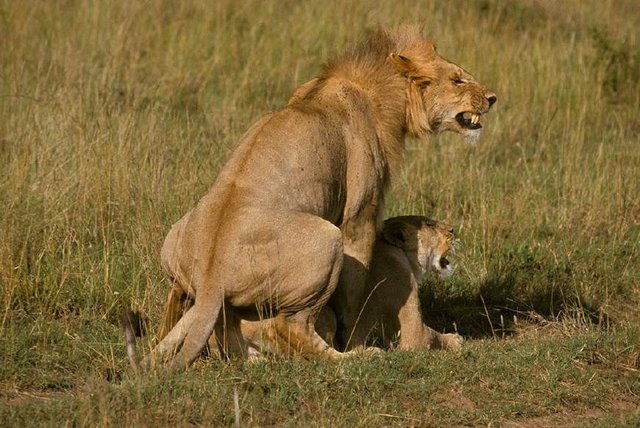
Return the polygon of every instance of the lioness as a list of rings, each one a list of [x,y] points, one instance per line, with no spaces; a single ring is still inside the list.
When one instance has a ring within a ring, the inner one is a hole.
[[[433,44],[425,40],[417,27],[405,27],[395,31],[379,30],[357,47],[328,64],[321,75],[306,86],[304,92],[285,107],[258,120],[242,138],[209,191],[182,220],[182,233],[161,251],[171,255],[165,267],[178,288],[186,289],[195,302],[141,363],[142,369],[162,361],[169,369],[185,368],[197,357],[211,335],[223,305],[231,306],[246,316],[261,310],[273,315],[272,347],[279,353],[298,353],[305,357],[341,358],[343,354],[331,347],[315,332],[314,321],[335,290],[334,307],[342,331],[350,331],[356,320],[378,227],[382,222],[385,189],[403,154],[405,135],[419,136],[450,130],[475,139],[480,131],[479,119],[496,100],[496,96],[474,80],[465,70],[439,56]],[[177,294],[170,291],[169,300]]]
[[[363,346],[367,341],[376,343],[388,348],[399,334],[398,349],[459,348],[463,338],[456,334],[439,334],[422,321],[422,315],[418,292],[418,287],[424,276],[430,271],[436,272],[443,278],[453,273],[452,265],[446,257],[453,244],[454,235],[451,226],[420,216],[404,216],[386,219],[382,232],[375,246],[366,288],[357,323],[349,342],[349,347]]]

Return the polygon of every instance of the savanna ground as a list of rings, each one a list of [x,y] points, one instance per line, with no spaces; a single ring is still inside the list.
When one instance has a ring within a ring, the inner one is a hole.
[[[99,426],[230,425],[238,416],[240,425],[402,425],[603,426],[640,424],[640,88],[640,11],[636,1],[509,1],[491,0],[432,2],[164,1],[0,1],[0,426]],[[445,281],[430,278],[423,287],[425,318],[442,332],[456,329],[468,339],[461,352],[394,352],[337,363],[303,362],[274,358],[255,364],[203,360],[183,374],[130,378],[117,314],[124,308],[139,309],[149,316],[152,331],[157,326],[167,289],[158,260],[159,249],[168,228],[206,192],[241,133],[262,114],[283,105],[294,88],[315,75],[328,57],[379,26],[421,22],[444,56],[464,66],[498,95],[498,103],[485,121],[485,136],[478,146],[470,146],[454,135],[408,143],[406,165],[389,194],[387,215],[426,214],[458,226],[457,274]]]

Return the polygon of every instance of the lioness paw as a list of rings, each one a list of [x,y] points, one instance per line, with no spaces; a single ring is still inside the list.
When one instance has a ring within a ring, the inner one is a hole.
[[[458,334],[452,333],[450,334],[442,334],[440,338],[440,343],[442,348],[445,349],[459,350],[461,348],[463,341],[463,337]]]

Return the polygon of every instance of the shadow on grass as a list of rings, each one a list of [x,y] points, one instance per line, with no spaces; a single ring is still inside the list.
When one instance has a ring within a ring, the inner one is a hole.
[[[426,323],[437,331],[446,332],[456,331],[463,336],[472,338],[503,337],[514,334],[520,326],[570,320],[575,324],[608,327],[613,321],[604,311],[602,304],[580,293],[573,287],[566,287],[575,280],[573,271],[567,267],[560,268],[530,263],[531,257],[526,257],[527,263],[516,263],[508,270],[490,272],[487,278],[475,284],[462,284],[460,278],[444,282],[434,279],[428,279],[420,292],[423,316]],[[465,290],[460,293],[454,290]]]

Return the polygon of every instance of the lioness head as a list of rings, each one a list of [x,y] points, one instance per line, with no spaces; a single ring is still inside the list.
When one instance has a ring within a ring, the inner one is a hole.
[[[385,220],[382,232],[383,239],[388,243],[404,250],[411,263],[416,265],[420,274],[418,280],[430,269],[442,277],[447,277],[453,273],[453,266],[446,257],[453,247],[454,237],[453,228],[449,225],[421,216],[401,216]]]
[[[477,82],[473,76],[459,66],[441,57],[432,43],[416,36],[413,42],[409,44],[400,52],[390,54],[389,59],[397,71],[408,79],[406,112],[407,130],[413,137],[420,137],[427,133],[437,133],[449,130],[463,135],[467,141],[476,143],[480,137],[482,126],[480,122],[481,116],[488,112],[497,99],[496,95]]]

